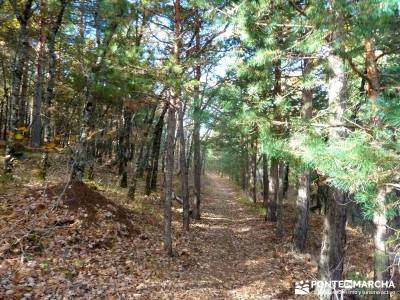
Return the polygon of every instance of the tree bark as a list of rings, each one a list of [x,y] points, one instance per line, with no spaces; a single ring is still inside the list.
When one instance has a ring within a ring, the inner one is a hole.
[[[390,268],[390,263],[387,246],[386,241],[387,243],[388,232],[387,230],[388,222],[386,214],[387,213],[385,200],[389,190],[385,187],[380,188],[376,199],[378,208],[376,212],[373,217],[373,223],[375,224],[374,243],[375,247],[374,256],[374,281],[391,281]],[[374,299],[381,300],[386,300],[390,298],[388,294],[383,294],[375,295]],[[381,288],[381,291],[385,291],[385,288]]]
[[[29,115],[27,111],[28,109],[28,100],[29,78],[30,74],[29,70],[30,68],[29,61],[27,60],[24,65],[22,79],[20,96],[18,102],[16,104],[18,108],[18,120],[17,127],[22,127],[29,123],[29,119],[30,113]]]
[[[198,82],[195,88],[195,92],[193,116],[194,127],[193,130],[193,169],[194,197],[193,218],[199,220],[201,217],[201,173],[202,169],[201,146],[200,134],[201,124],[201,112],[202,114],[201,105],[200,90],[199,86],[201,77],[201,66],[198,64],[195,68],[195,78]],[[200,51],[200,41],[201,22],[199,14],[196,9],[195,30],[196,51],[199,55]]]
[[[166,155],[165,162],[165,186],[164,191],[165,195],[164,212],[164,249],[168,255],[172,256],[172,232],[171,221],[172,215],[171,211],[172,199],[172,187],[174,164],[175,130],[176,124],[175,107],[175,103],[169,106],[168,112],[167,127]],[[178,4],[180,0],[176,0]]]
[[[55,97],[54,91],[56,74],[56,67],[57,57],[55,51],[56,36],[61,26],[66,6],[67,6],[68,0],[60,0],[60,4],[61,6],[55,21],[50,28],[48,35],[47,41],[48,49],[48,80],[46,92],[44,97],[45,101],[45,109],[43,123],[43,130],[44,132],[43,137],[43,141],[45,145],[51,142],[53,134],[54,122],[52,113],[54,97]],[[50,164],[47,151],[44,151],[42,156],[41,169],[42,177],[46,179],[47,173],[47,169],[49,168]]]
[[[242,156],[242,172],[243,170],[242,178],[242,190],[247,193],[249,182],[248,178],[249,160],[249,153],[247,147],[247,143],[245,139],[242,141],[243,145],[243,152],[244,152]]]
[[[278,238],[282,238],[284,233],[283,222],[283,202],[285,194],[285,187],[284,183],[286,176],[287,170],[288,170],[285,162],[281,161],[279,164],[278,178],[279,176],[278,182],[277,203],[276,216],[277,220],[276,229],[276,235]]]
[[[36,80],[34,88],[33,110],[32,119],[32,147],[40,147],[41,143],[42,131],[41,112],[43,95],[43,78],[45,55],[46,28],[46,23],[45,19],[46,11],[46,1],[40,0],[40,27],[39,40],[37,52],[36,76]]]
[[[120,187],[125,188],[128,186],[128,163],[130,152],[130,137],[132,121],[132,112],[127,109],[125,109],[123,113],[123,124],[121,140],[121,144],[119,145],[121,154],[121,160],[120,164],[121,170],[120,182],[119,183]]]
[[[252,176],[251,181],[251,197],[254,203],[256,203],[257,199],[257,138],[254,138],[251,142],[251,172]]]
[[[279,187],[279,160],[273,157],[270,164],[270,171],[268,200],[266,214],[266,221],[276,222],[277,220],[278,193]],[[281,65],[281,61],[279,58],[274,64],[274,88],[273,95],[276,97],[281,94],[281,78],[282,74]],[[275,119],[280,120],[281,118],[280,113],[274,108]],[[277,128],[273,128],[273,132],[279,134],[281,130]]]
[[[262,155],[263,167],[263,202],[264,206],[266,206],[268,202],[268,196],[269,190],[268,192],[269,187],[269,183],[268,168],[268,159],[266,154],[264,154]]]
[[[137,181],[138,177],[136,176],[137,170],[137,164],[135,150],[135,146],[133,143],[132,147],[131,152],[132,150],[132,159],[131,164],[132,170],[132,174],[129,186],[127,195],[129,200],[133,201],[135,200],[135,196],[137,187]]]
[[[19,38],[18,45],[16,49],[16,56],[14,66],[13,76],[10,100],[10,107],[11,111],[10,118],[10,127],[12,134],[8,135],[6,150],[6,155],[4,161],[4,172],[11,175],[13,168],[13,164],[14,142],[15,142],[14,138],[19,122],[19,117],[18,104],[20,100],[20,91],[23,69],[24,66],[28,58],[29,43],[28,24],[33,12],[32,7],[33,0],[26,0],[23,11],[21,13],[17,7],[17,0],[11,1],[11,3],[15,14],[20,25]]]
[[[189,213],[190,207],[189,201],[188,174],[188,167],[186,163],[186,148],[184,126],[184,110],[182,101],[179,101],[178,106],[178,120],[179,128],[178,130],[179,134],[178,134],[180,146],[180,151],[179,155],[181,172],[181,186],[183,206],[183,231],[189,231],[190,217]]]
[[[305,249],[307,237],[308,227],[308,221],[310,202],[310,170],[306,169],[302,173],[299,178],[299,185],[297,199],[296,203],[297,207],[297,220],[295,225],[293,239],[295,248],[302,253]],[[306,123],[309,121],[312,116],[313,102],[313,95],[312,90],[303,87],[302,94],[302,104],[301,117],[303,122]],[[304,76],[308,73],[310,64],[309,60],[304,60]]]
[[[147,171],[146,178],[146,195],[150,195],[151,192],[157,190],[157,184],[158,168],[160,153],[162,135],[164,124],[164,117],[168,109],[168,104],[166,103],[160,115],[157,123],[154,128],[151,155],[150,163],[148,166],[149,170]]]
[[[310,174],[309,170],[305,170],[300,176],[299,181],[299,185],[297,199],[297,219],[294,231],[294,244],[297,250],[301,252],[305,250],[306,243],[308,230],[308,221],[310,197]]]
[[[4,97],[2,102],[1,111],[0,133],[0,137],[3,132],[3,139],[6,140],[6,135],[8,119],[8,115],[9,97],[9,91],[7,83],[7,75],[6,68],[4,63],[4,59],[1,60],[3,83],[3,91]],[[3,127],[3,131],[1,130]]]
[[[155,105],[154,107],[152,107],[149,113],[146,117],[144,123],[145,128],[142,139],[143,137],[143,142],[141,145],[138,157],[138,166],[137,175],[135,175],[139,178],[143,178],[144,174],[144,172],[149,164],[150,148],[150,144],[148,140],[148,136],[155,116],[155,112],[157,108]]]
[[[375,246],[374,259],[374,280],[379,281],[388,281],[391,279],[390,270],[390,261],[386,243],[389,234],[387,229],[388,221],[386,214],[386,196],[390,191],[390,189],[386,187],[381,187],[376,198],[377,208],[373,218],[373,223],[375,224],[374,241]],[[380,120],[377,114],[378,110],[376,102],[380,94],[380,79],[375,52],[375,42],[373,38],[367,38],[365,43],[366,66],[368,81],[368,96],[371,104],[373,115],[372,123],[375,125],[380,125]],[[389,294],[383,294],[375,295],[374,299],[381,300],[386,300],[390,298]],[[383,287],[381,290],[386,291]]]
[[[322,243],[319,267],[320,278],[322,281],[341,280],[344,261],[344,249],[346,241],[346,233],[345,229],[346,221],[346,212],[345,193],[332,185],[329,189],[329,194],[326,205],[326,214],[324,218],[324,222]],[[346,129],[340,125],[344,123],[344,114],[346,106],[347,86],[346,72],[345,67],[344,60],[340,57],[331,49],[328,58],[328,63],[331,74],[330,74],[328,91],[329,109],[331,113],[329,138],[334,139],[340,139],[345,137],[346,133]],[[336,11],[337,30],[332,34],[332,41],[337,41],[342,34],[344,24],[343,15]],[[321,299],[330,299],[331,289],[321,288],[316,290]]]
[[[176,129],[176,106],[178,102],[177,91],[175,91],[175,94],[171,100],[168,110],[167,135],[166,147],[165,168],[165,185],[164,192],[165,196],[164,211],[164,249],[168,256],[173,256],[172,245],[172,214],[171,210],[172,200],[172,186],[174,166],[175,131]],[[175,31],[174,42],[174,53],[176,64],[180,63],[181,33],[180,27],[181,23],[180,14],[180,0],[175,0],[174,5],[174,27]]]
[[[278,174],[279,167],[279,163],[277,159],[273,158],[272,158],[270,162],[270,169],[269,184],[268,201],[266,209],[267,213],[266,214],[266,218],[264,218],[268,221],[275,222],[277,221],[277,197],[279,181]]]

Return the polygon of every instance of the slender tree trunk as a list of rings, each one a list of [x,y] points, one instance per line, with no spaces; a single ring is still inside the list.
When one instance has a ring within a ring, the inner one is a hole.
[[[301,252],[305,250],[308,228],[308,221],[310,201],[310,170],[306,169],[301,174],[299,178],[299,183],[297,199],[296,203],[297,207],[297,220],[295,225],[293,238],[296,249]],[[312,90],[303,87],[302,94],[302,107],[301,116],[304,123],[308,122],[312,116],[313,102],[313,95]],[[308,73],[310,64],[308,60],[304,60],[304,76]]]
[[[85,107],[84,112],[81,129],[80,138],[76,146],[76,147],[73,159],[72,164],[71,180],[76,181],[82,181],[87,160],[87,156],[89,144],[89,138],[90,130],[92,126],[94,112],[94,108],[92,102],[88,101]]]
[[[155,116],[155,112],[157,108],[155,105],[146,116],[144,123],[145,129],[144,128],[143,139],[143,143],[142,143],[139,151],[138,160],[138,164],[137,177],[139,178],[143,178],[145,169],[149,164],[150,148],[150,144],[148,140],[148,136]]]
[[[268,192],[269,187],[269,183],[268,168],[268,159],[266,154],[263,154],[262,156],[263,168],[263,202],[264,206],[266,206],[268,202],[268,196],[269,190]]]
[[[251,197],[254,203],[256,203],[257,199],[257,138],[256,138],[252,141],[251,142],[251,171],[252,175],[251,184],[252,182],[251,189]]]
[[[388,232],[387,230],[388,222],[386,214],[387,213],[385,200],[389,189],[384,187],[380,188],[376,199],[378,208],[376,213],[374,214],[373,221],[375,225],[374,243],[375,247],[374,256],[374,281],[385,281],[389,282],[391,280],[390,269],[390,262],[387,247],[387,242]],[[388,294],[383,294],[375,295],[374,299],[381,300],[386,300],[390,298]],[[381,288],[382,293],[387,289]]]
[[[273,158],[272,158],[270,162],[270,169],[269,184],[268,201],[266,209],[267,213],[266,214],[266,219],[267,221],[276,222],[277,220],[277,198],[279,183],[278,173],[279,167],[279,163],[277,159]]]
[[[56,67],[57,57],[55,51],[56,37],[62,22],[65,10],[68,0],[60,0],[60,4],[61,6],[54,23],[50,28],[47,41],[48,49],[48,75],[47,87],[46,92],[44,96],[46,108],[45,109],[43,123],[44,138],[43,141],[45,145],[51,142],[53,134],[54,127],[54,121],[52,113],[53,107],[53,103],[55,95],[54,91],[56,75]],[[44,151],[42,156],[41,169],[42,177],[46,178],[48,169],[50,165],[50,163],[47,151]]]
[[[344,262],[344,249],[346,241],[346,233],[345,229],[346,221],[346,208],[345,193],[332,186],[329,189],[329,194],[326,205],[326,214],[324,220],[322,243],[319,267],[320,279],[324,281],[341,280]],[[331,113],[330,123],[332,126],[329,133],[330,139],[340,139],[345,137],[346,133],[346,129],[340,125],[344,122],[344,114],[346,106],[347,82],[344,61],[341,57],[339,57],[332,48],[328,58],[328,64],[331,72],[329,80],[328,94],[329,104],[329,109]],[[343,17],[339,12],[335,12],[337,24],[337,29],[332,35],[332,41],[337,41],[342,34],[344,23]],[[326,288],[320,288],[316,290],[321,299],[330,299],[331,290]]]
[[[7,94],[5,106],[5,116],[3,132],[3,139],[6,140],[7,140],[7,133],[9,126],[9,109],[10,103],[9,99],[8,94]]]
[[[32,15],[32,6],[33,0],[26,0],[23,11],[19,13],[16,1],[12,1],[12,5],[20,25],[19,38],[14,67],[12,84],[10,102],[11,113],[10,115],[11,119],[10,122],[12,134],[8,135],[8,139],[6,149],[6,155],[4,161],[4,169],[5,173],[12,173],[13,167],[14,137],[19,123],[18,116],[19,118],[18,105],[20,99],[19,95],[23,70],[23,68],[28,58],[29,43],[28,38],[29,38],[28,31],[28,22]]]
[[[179,155],[181,171],[181,185],[183,205],[183,231],[189,231],[190,217],[189,213],[190,209],[189,201],[188,174],[188,167],[186,164],[186,148],[184,128],[184,110],[182,101],[179,101],[178,108],[178,123],[179,127],[178,132],[179,132],[178,136],[180,144],[180,151]]]
[[[168,109],[168,104],[166,103],[161,113],[158,121],[154,128],[152,146],[150,164],[148,165],[149,169],[146,175],[146,195],[148,195],[153,191],[157,191],[157,186],[158,168],[160,152],[162,135],[164,124],[164,117]]]
[[[8,92],[9,94],[7,83],[7,73],[3,58],[1,61],[2,70],[3,82],[3,90],[4,98],[2,102],[1,113],[0,132],[0,137],[3,132],[3,135],[3,139],[6,140],[6,135],[8,116],[9,96]],[[3,127],[3,131],[2,133],[1,130]]]
[[[168,112],[167,127],[167,133],[165,167],[165,193],[164,216],[164,249],[168,255],[172,255],[172,232],[171,221],[172,215],[171,211],[172,199],[172,185],[174,165],[175,130],[176,124],[175,107],[175,103],[169,106]],[[176,1],[179,3],[179,0]]]
[[[266,212],[266,221],[276,222],[277,220],[278,193],[279,187],[279,161],[275,158],[271,158],[270,169],[269,187],[268,200]],[[281,61],[277,60],[274,65],[274,93],[275,98],[281,94],[281,74],[282,76],[281,67]],[[281,117],[278,112],[275,111],[276,117],[279,120]],[[274,132],[280,133],[281,129],[273,128]]]
[[[248,174],[249,162],[248,164],[249,158],[249,154],[248,152],[246,140],[243,140],[242,143],[244,144],[243,147],[243,153],[244,151],[242,158],[243,169],[242,182],[242,190],[247,193],[248,187]]]
[[[27,113],[28,101],[29,78],[30,74],[29,70],[30,68],[29,61],[26,61],[24,65],[22,79],[20,96],[16,105],[18,108],[18,120],[17,127],[22,127],[29,123],[29,118],[30,114]]]
[[[200,134],[201,122],[201,103],[200,90],[198,84],[195,88],[194,106],[193,117],[194,126],[193,131],[193,169],[194,197],[193,218],[199,220],[201,217],[201,173],[202,169],[201,146]],[[200,54],[200,39],[201,21],[198,12],[196,10],[195,29],[196,52]],[[195,68],[195,78],[200,85],[201,73],[201,66],[197,65]]]
[[[372,112],[375,118],[376,119],[372,120],[375,124],[379,123],[379,119],[375,115],[377,112],[377,105],[376,101],[380,93],[379,70],[378,71],[377,61],[375,53],[375,42],[373,38],[367,38],[364,46],[365,50],[366,68],[366,75],[369,79],[368,84],[368,95],[370,99],[372,108]]]
[[[286,163],[285,166],[285,177],[283,181],[283,187],[284,197],[286,197],[289,189],[289,173],[290,169],[289,168],[289,164]]]
[[[191,167],[193,150],[193,138],[189,136],[186,140],[187,140],[187,150],[186,165],[188,169],[188,171],[192,169]]]
[[[125,188],[128,186],[128,163],[130,152],[130,137],[132,121],[132,112],[127,109],[125,109],[123,113],[123,124],[121,142],[120,148],[121,154],[121,172],[120,181],[119,183],[120,187]]]
[[[46,9],[46,1],[41,0],[40,5],[41,6],[40,11],[41,16],[40,19],[40,27],[39,40],[37,52],[36,79],[34,90],[33,108],[32,123],[32,147],[40,147],[41,144],[42,130],[41,113],[43,94],[42,90],[43,86],[43,80],[44,64],[46,33],[46,23],[45,19]]]
[[[135,196],[137,187],[137,181],[138,177],[136,176],[137,170],[137,164],[135,151],[135,147],[133,144],[133,149],[131,149],[133,158],[132,157],[131,165],[132,171],[130,183],[128,189],[128,199],[132,200],[133,201],[135,200]]]
[[[1,102],[0,111],[0,135],[1,137],[1,132],[3,127],[4,115],[4,108],[6,101],[6,97],[4,97]]]
[[[278,182],[277,203],[276,216],[277,220],[276,229],[276,236],[279,238],[283,237],[284,232],[283,223],[283,203],[285,191],[284,192],[284,187],[285,187],[284,183],[286,176],[287,170],[286,163],[282,161],[279,163]]]
[[[378,207],[373,217],[373,221],[375,225],[374,240],[375,247],[374,260],[374,280],[379,281],[388,281],[391,279],[390,270],[390,261],[387,246],[387,239],[389,234],[387,229],[388,221],[386,214],[387,213],[386,204],[386,196],[391,190],[386,187],[380,187],[376,200],[377,206]],[[372,124],[380,125],[380,120],[377,114],[378,110],[376,101],[380,93],[380,79],[375,52],[375,42],[373,38],[368,38],[365,42],[366,68],[367,72],[366,76],[368,77],[368,95],[371,103],[373,116]],[[375,295],[374,299],[381,300],[386,300],[390,298],[389,294],[383,294]],[[381,288],[382,292],[384,292],[386,288]]]
[[[165,171],[165,189],[164,218],[164,249],[169,256],[173,256],[172,247],[172,214],[171,210],[172,202],[172,185],[174,169],[174,155],[175,141],[176,119],[175,112],[176,114],[176,106],[179,100],[177,98],[177,91],[175,91],[175,95],[171,100],[172,102],[168,109],[167,136],[166,146]],[[174,19],[175,33],[174,52],[176,64],[180,64],[181,33],[180,26],[181,26],[180,11],[180,0],[175,0],[174,5]]]

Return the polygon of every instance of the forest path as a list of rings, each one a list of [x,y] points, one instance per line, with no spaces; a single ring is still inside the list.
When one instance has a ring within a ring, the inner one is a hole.
[[[239,202],[239,198],[243,197],[227,179],[214,174],[208,174],[204,184],[204,193],[202,207],[202,219],[192,225],[190,241],[190,252],[196,256],[196,264],[184,270],[180,277],[187,282],[182,286],[186,291],[184,298],[197,299],[294,299],[292,287],[293,281],[288,277],[290,265],[285,259],[285,251],[275,237],[274,225],[264,221],[262,216],[258,214],[248,206]]]

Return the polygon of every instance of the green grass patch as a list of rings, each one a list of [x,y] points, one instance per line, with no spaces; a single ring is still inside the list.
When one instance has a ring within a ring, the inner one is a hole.
[[[237,198],[237,199],[239,203],[247,207],[253,213],[257,215],[263,216],[266,214],[266,210],[263,204],[259,202],[255,203],[247,197],[243,195],[242,195]]]

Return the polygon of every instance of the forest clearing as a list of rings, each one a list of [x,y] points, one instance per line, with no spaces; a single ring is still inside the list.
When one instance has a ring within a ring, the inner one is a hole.
[[[400,126],[400,2],[396,0],[21,0],[0,0],[0,159],[3,163],[0,173],[0,299],[309,299],[332,300],[372,299],[377,300],[400,299],[400,144],[398,138]]]

